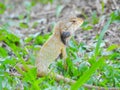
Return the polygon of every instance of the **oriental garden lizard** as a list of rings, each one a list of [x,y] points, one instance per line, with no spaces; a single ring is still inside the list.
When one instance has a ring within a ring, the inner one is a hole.
[[[43,76],[47,76],[49,73],[50,77],[56,78],[54,79],[57,81],[58,81],[62,80],[68,83],[72,83],[76,81],[66,78],[64,76],[57,74],[53,72],[49,72],[52,70],[49,70],[49,65],[56,60],[59,56],[60,55],[62,55],[62,59],[64,60],[64,63],[67,56],[66,51],[66,43],[74,33],[80,26],[83,22],[83,19],[75,17],[72,17],[64,20],[59,21],[56,25],[55,25],[53,33],[49,39],[45,42],[41,48],[37,53],[35,64],[35,66],[37,69],[37,76],[39,77]],[[16,66],[17,68],[21,68],[24,71],[28,71],[28,69],[29,68],[33,68],[35,67],[31,65],[27,65],[28,68],[25,67],[27,66],[25,66],[21,64],[18,63]],[[64,64],[65,66],[67,65],[65,64]]]
[[[40,51],[36,52],[38,53],[36,59],[36,64],[35,64],[37,69],[37,73],[38,77],[45,76],[47,76],[49,74],[51,78],[53,78],[57,81],[63,80],[65,82],[71,84],[75,83],[75,80],[73,80],[69,78],[65,78],[64,76],[57,74],[53,72],[51,72],[50,68],[49,70],[49,65],[57,59],[57,56],[58,58],[60,54],[62,55],[62,59],[65,60],[67,55],[66,52],[66,43],[74,33],[80,26],[81,24],[82,26],[83,20],[83,19],[75,17],[71,17],[73,18],[70,18],[60,21],[55,25],[54,30],[52,35],[43,45],[40,50]],[[94,89],[105,90],[105,88],[103,87],[99,87],[85,84],[85,85],[82,86],[85,87],[91,90],[94,88]],[[22,70],[27,71],[27,70],[23,65],[19,64],[19,65],[16,66],[20,66],[18,67],[22,68]],[[31,68],[34,66],[28,65],[29,68]],[[110,90],[112,90],[111,88]],[[117,90],[116,88],[115,90]]]
[[[47,40],[38,53],[36,60],[36,64],[37,68],[38,71],[40,76],[44,76],[44,75],[48,74],[48,73],[50,70],[48,68],[51,63],[55,61],[57,57],[61,54],[62,55],[62,59],[65,60],[67,55],[66,52],[66,44],[65,44],[67,39],[73,35],[74,33],[79,27],[83,22],[84,21],[80,18],[74,17],[67,19],[64,21],[60,21],[55,25],[53,35]]]

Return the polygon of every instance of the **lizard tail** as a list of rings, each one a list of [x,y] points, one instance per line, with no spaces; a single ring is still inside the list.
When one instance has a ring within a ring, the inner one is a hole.
[[[56,81],[60,82],[60,81],[64,81],[64,82],[69,84],[72,85],[72,84],[75,84],[76,81],[69,78],[67,78],[63,76],[55,73],[53,72],[50,72],[50,74],[46,74],[46,75],[50,75],[51,78],[55,79]],[[83,87],[90,90],[96,89],[95,90],[106,90],[107,89],[107,90],[120,90],[120,89],[117,88],[114,88],[114,87],[113,88],[105,88],[105,87],[93,86],[93,85],[84,84]],[[21,70],[23,70],[23,71],[28,71],[30,68],[35,68],[35,66],[32,66],[32,65],[28,65],[25,67],[25,66],[22,65],[22,64],[18,64],[16,65],[17,68],[20,68]],[[37,74],[38,77],[42,76],[40,74],[38,71]],[[29,69],[26,69],[29,68]],[[26,67],[28,67],[26,68]]]

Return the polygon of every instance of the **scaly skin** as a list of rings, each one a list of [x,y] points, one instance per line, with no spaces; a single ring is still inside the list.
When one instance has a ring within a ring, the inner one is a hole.
[[[58,22],[55,27],[54,29],[54,33],[53,34],[46,42],[42,47],[38,53],[36,60],[36,66],[38,71],[37,74],[38,78],[40,76],[45,76],[49,74],[51,78],[53,78],[57,81],[63,80],[65,82],[70,84],[74,84],[76,81],[69,78],[65,78],[65,77],[60,75],[53,72],[51,72],[49,73],[50,70],[48,68],[51,63],[54,62],[57,57],[61,54],[62,54],[62,57],[64,61],[66,57],[66,49],[65,40],[70,38],[83,22],[84,21],[80,18],[70,18],[70,19],[63,21]],[[82,86],[88,89],[87,90],[105,90],[107,89],[103,87],[96,86],[85,84]],[[17,66],[23,70],[26,71],[28,71],[28,69],[21,64],[17,64],[16,66]],[[108,88],[107,90],[119,90],[118,88]],[[29,68],[34,68],[34,66],[28,65],[26,66]]]
[[[61,21],[57,23],[54,29],[54,33],[53,34],[46,42],[42,47],[38,53],[36,60],[36,63],[37,69],[40,74],[38,75],[43,76],[47,74],[48,74],[49,71],[48,68],[51,63],[54,62],[57,57],[61,54],[62,54],[62,58],[65,59],[66,59],[66,46],[61,39],[61,36],[63,32],[69,32],[70,34],[71,35],[67,36],[67,38],[71,36],[79,27],[83,22],[84,21],[80,18],[74,17],[75,18],[71,18],[65,21]]]

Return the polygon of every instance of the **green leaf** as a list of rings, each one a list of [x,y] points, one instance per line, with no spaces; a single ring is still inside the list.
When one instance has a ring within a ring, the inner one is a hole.
[[[0,2],[0,14],[3,14],[5,12],[6,8],[5,4],[4,4]]]
[[[79,70],[82,74],[83,73],[87,70],[89,69],[89,68],[86,62],[82,62],[79,66]]]
[[[82,27],[83,30],[89,30],[93,29],[93,26],[88,24],[90,23],[88,21],[84,21],[84,22],[81,27]]]
[[[40,35],[35,38],[35,44],[40,44],[40,45],[44,43],[45,43],[45,42],[49,37],[51,34],[46,34],[44,35]]]
[[[93,28],[94,27],[89,25],[82,28],[84,30],[92,30]]]
[[[24,73],[24,79],[25,81],[29,81],[31,83],[36,80],[37,75],[37,71],[36,68],[31,68],[33,69],[29,69],[28,72]]]
[[[110,45],[107,49],[109,51],[111,51],[118,48],[119,46],[115,44]]]
[[[0,90],[2,90],[2,77],[0,75]]]
[[[25,15],[23,14],[21,14],[17,17],[21,20],[23,20],[25,17]]]
[[[27,23],[22,22],[18,25],[22,28],[28,28],[29,27]]]
[[[56,11],[56,17],[59,17],[62,10],[63,10],[64,6],[62,5],[58,5]]]
[[[120,23],[120,10],[115,10],[117,11],[112,12],[110,16],[111,16],[112,20],[111,18],[111,22],[116,22]]]
[[[102,30],[99,37],[95,50],[95,56],[97,56],[99,52],[100,48],[100,44],[102,43],[102,40],[104,36],[106,31],[107,31],[111,21],[111,18],[110,18],[105,25]]]
[[[2,29],[0,31],[0,41],[3,41],[17,44],[18,46],[19,43],[19,39],[20,41],[19,37],[16,36],[10,32],[6,31],[8,30]],[[14,38],[14,39],[13,40],[13,38]]]
[[[28,1],[25,1],[24,4],[25,8],[26,6],[27,11],[30,11],[32,7],[32,2]]]
[[[38,22],[34,22],[32,26],[32,28],[36,28],[39,24]]]
[[[89,22],[85,20],[82,25],[81,27],[83,27],[88,26]]]
[[[71,86],[71,90],[78,90],[78,88],[82,86],[85,82],[89,80],[89,79],[98,68],[104,64],[104,58],[100,58],[99,60],[95,62],[93,66],[91,66],[91,68],[84,73],[76,82],[76,83]]]
[[[32,2],[37,3],[35,2],[39,2],[43,4],[48,4],[50,1],[51,5],[54,1],[55,0],[32,0]]]
[[[103,12],[104,12],[105,6],[105,5],[104,1],[101,1],[102,11]]]
[[[8,53],[4,48],[0,47],[0,57],[5,57],[9,54]]]
[[[92,14],[92,22],[93,24],[97,24],[99,22],[99,18],[97,17],[97,13],[94,11]]]
[[[54,1],[55,0],[50,0],[48,1],[52,4]]]

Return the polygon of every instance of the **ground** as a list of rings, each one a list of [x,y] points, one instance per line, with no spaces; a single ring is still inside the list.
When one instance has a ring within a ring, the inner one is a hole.
[[[34,34],[40,32],[46,33],[51,31],[52,24],[64,18],[66,18],[72,16],[80,16],[84,18],[85,20],[86,21],[91,22],[92,21],[92,17],[93,12],[96,12],[97,17],[95,18],[100,19],[105,16],[103,15],[108,15],[113,11],[117,9],[120,5],[120,1],[118,0],[103,0],[104,4],[104,10],[102,13],[102,4],[101,6],[102,0],[65,0],[57,1],[57,0],[52,4],[48,3],[50,4],[41,5],[43,4],[37,3],[34,7],[30,6],[31,2],[30,4],[29,0],[13,0],[12,2],[8,0],[7,2],[6,0],[6,4],[8,7],[4,14],[0,16],[1,17],[1,21],[0,24],[7,22],[10,24],[10,30],[15,33],[21,37],[26,37],[31,34]],[[101,30],[105,23],[104,20],[105,20],[104,18],[101,22],[99,19],[98,23],[97,23],[93,25],[93,23],[89,23],[89,25],[88,26],[92,27],[88,30],[84,30],[81,28],[77,31],[76,35],[79,42],[84,42],[88,44],[92,44],[90,43],[94,42],[94,37],[101,32]],[[120,23],[115,23],[110,26],[104,38],[107,44],[120,44],[120,38],[119,40],[120,34]],[[29,24],[28,25],[28,28],[20,28],[19,25],[20,22]],[[24,18],[23,19],[19,19],[20,15]],[[33,27],[33,23],[35,28],[31,28]],[[39,23],[35,25],[35,23]],[[28,20],[25,19],[28,18]],[[60,13],[59,11],[60,9]]]
[[[49,33],[50,35],[53,30],[53,27],[56,22],[63,19],[73,16],[77,16],[82,18],[84,19],[84,23],[76,32],[74,37],[75,41],[74,40],[70,42],[70,50],[67,51],[71,51],[69,56],[71,55],[70,59],[75,59],[75,60],[79,59],[79,61],[74,65],[77,65],[72,69],[71,67],[70,76],[74,79],[78,79],[79,75],[80,74],[73,75],[77,73],[76,66],[79,66],[80,66],[81,72],[89,68],[93,65],[94,59],[92,62],[92,56],[93,54],[100,34],[110,17],[115,16],[113,12],[116,12],[120,7],[120,0],[56,0],[52,3],[47,2],[49,3],[44,4],[40,3],[39,0],[1,0],[0,1],[4,3],[6,7],[4,14],[0,14],[0,29],[2,28],[1,27],[7,30],[12,32],[15,35],[20,38],[22,46],[23,47],[25,47],[25,52],[21,52],[26,54],[27,51],[28,56],[22,56],[27,62],[28,58],[35,58],[31,56],[30,56],[32,52],[31,48],[33,48],[32,45],[36,45],[37,40],[32,42],[26,44],[27,39],[28,41],[29,42],[29,38],[27,37],[35,37],[39,35],[43,36]],[[105,67],[104,66],[100,72],[99,69],[97,75],[91,78],[92,85],[106,86],[106,83],[108,87],[118,87],[120,86],[119,82],[120,74],[119,68],[120,58],[119,52],[120,53],[120,21],[120,12],[118,12],[116,16],[117,16],[118,21],[112,22],[106,32],[100,46],[102,48],[100,56],[99,54],[96,59],[98,59],[102,57],[105,58],[106,62]],[[20,58],[16,58],[17,54],[19,56],[19,55],[22,50],[22,49],[14,51],[14,48],[9,45],[5,41],[0,38],[0,50],[2,50],[1,47],[4,48],[8,45],[7,50],[12,53],[9,53],[9,54],[13,59],[15,56],[15,61]],[[5,68],[3,63],[4,70],[7,71],[8,70],[7,65],[9,66],[9,65],[11,61],[7,63],[6,68]],[[11,37],[9,41],[8,42],[14,41],[14,39],[17,40],[17,39]],[[14,42],[17,47],[20,48],[18,43]],[[0,59],[4,61],[6,59],[0,57]],[[76,72],[72,72],[72,70],[76,70]],[[17,81],[21,82],[21,78]],[[13,54],[11,54],[15,52],[16,56]],[[27,84],[23,83],[23,86]],[[32,86],[31,81],[30,86]],[[40,0],[41,1],[46,1],[44,0]],[[0,31],[0,35],[2,35],[1,33]],[[45,85],[43,88],[46,87]],[[39,46],[41,46],[40,43]],[[51,1],[53,0],[48,0]],[[35,2],[30,2],[33,1]],[[0,9],[1,11],[1,6]],[[14,78],[13,81],[14,83]],[[97,83],[100,82],[99,84]]]

